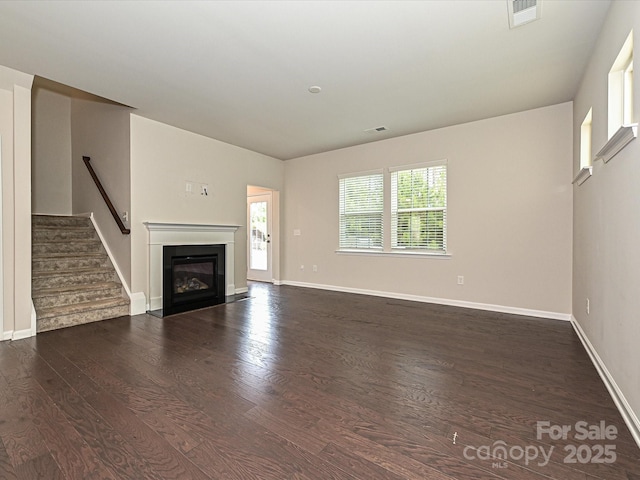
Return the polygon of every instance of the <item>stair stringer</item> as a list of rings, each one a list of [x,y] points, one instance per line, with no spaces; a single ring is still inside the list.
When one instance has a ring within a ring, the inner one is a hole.
[[[132,293],[128,284],[123,275],[121,270],[110,249],[95,219],[93,212],[78,214],[76,216],[88,217],[91,221],[102,244],[119,278],[123,288],[123,297],[129,299],[130,315],[134,315],[141,314],[146,312],[146,298],[143,292]]]

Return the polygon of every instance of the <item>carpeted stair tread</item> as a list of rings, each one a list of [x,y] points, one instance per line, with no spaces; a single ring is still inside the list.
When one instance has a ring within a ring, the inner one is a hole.
[[[88,228],[69,228],[65,229],[55,228],[47,229],[33,228],[32,231],[33,242],[39,243],[44,242],[48,242],[56,240],[74,241],[89,240],[99,241],[99,238],[95,232]]]
[[[112,268],[111,262],[107,255],[87,257],[88,256],[76,256],[53,257],[47,258],[34,258],[32,264],[32,272],[49,272],[54,275],[56,271],[69,270],[81,268],[101,268],[105,267]]]
[[[71,225],[65,226],[64,230],[65,232],[84,233],[91,235],[95,234],[95,230],[88,226],[80,225],[77,226]],[[41,232],[54,233],[60,231],[60,226],[50,225],[32,225],[32,230]]]
[[[46,270],[36,271],[32,272],[32,277],[37,278],[51,276],[61,277],[70,276],[74,276],[84,274],[88,274],[109,273],[113,272],[113,268],[103,267],[94,268],[92,267],[82,267],[80,268],[76,268],[60,270]]]
[[[40,333],[52,330],[94,322],[112,319],[129,315],[128,305],[91,310],[84,312],[72,313],[68,315],[38,319],[37,326],[37,332]]]
[[[79,303],[70,305],[60,306],[48,308],[41,308],[38,314],[38,319],[44,319],[54,317],[86,312],[89,311],[114,307],[128,307],[129,303],[125,298],[114,298],[110,299],[96,301]]]
[[[58,225],[52,224],[38,224],[32,223],[31,227],[33,231],[45,232],[52,233],[57,231],[76,232],[80,232],[84,233],[91,234],[95,233],[95,229],[91,223],[92,222],[87,223],[73,224],[62,224]]]
[[[33,274],[32,283],[32,291],[37,291],[44,288],[48,288],[59,287],[67,285],[85,285],[104,282],[117,281],[116,273],[107,269],[103,270],[90,269],[92,270],[82,273],[72,272],[61,275],[51,273],[42,275],[42,272]]]
[[[80,225],[76,226],[74,225],[64,226],[64,232],[85,233],[92,236],[96,231],[89,226]],[[61,230],[60,226],[52,225],[32,225],[32,231],[44,232],[49,233],[56,233]]]
[[[121,284],[114,282],[104,282],[100,283],[95,283],[80,285],[70,285],[59,287],[44,288],[33,292],[32,295],[34,298],[52,295],[59,295],[69,293],[91,291],[98,291],[116,288],[122,288]]]
[[[33,241],[32,246],[32,255],[41,255],[49,253],[65,253],[69,255],[74,255],[78,253],[96,253],[105,252],[103,245],[99,240],[80,240],[72,241],[68,239],[61,239],[59,240],[52,240],[44,242]]]
[[[70,225],[77,226],[91,226],[91,221],[89,217],[85,216],[68,216],[60,215],[62,216],[48,215],[32,215],[32,226],[39,226],[51,225],[56,226],[66,226]]]
[[[66,314],[42,318],[38,318],[37,325],[37,332],[41,333],[46,331],[110,319],[126,316],[129,314],[129,307],[126,303],[118,305],[103,303],[97,305],[94,303],[92,307],[82,311],[71,312]]]
[[[105,283],[85,284],[68,287],[52,287],[34,291],[33,296],[33,301],[36,311],[39,312],[43,309],[110,299],[122,299],[122,285],[115,282],[103,282]]]
[[[103,252],[79,252],[75,253],[63,252],[54,252],[50,253],[35,253],[31,256],[33,260],[44,260],[52,258],[66,258],[73,257],[71,258],[82,257],[82,258],[89,257],[102,258],[108,256]]]
[[[71,240],[67,239],[54,239],[40,240],[32,241],[33,245],[43,245],[64,243],[65,244],[69,243],[78,244],[92,244],[101,245],[100,240],[96,238],[92,238],[90,239],[75,239]]]
[[[41,332],[129,315],[129,300],[123,296],[123,289],[112,263],[89,217],[59,216],[43,216],[37,215],[32,217],[32,296],[37,316],[37,331]]]

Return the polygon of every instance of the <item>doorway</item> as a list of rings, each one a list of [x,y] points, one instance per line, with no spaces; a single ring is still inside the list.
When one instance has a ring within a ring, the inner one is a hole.
[[[274,228],[273,221],[273,191],[257,187],[247,187],[247,279],[256,281],[273,282],[274,278],[273,271],[273,232]]]

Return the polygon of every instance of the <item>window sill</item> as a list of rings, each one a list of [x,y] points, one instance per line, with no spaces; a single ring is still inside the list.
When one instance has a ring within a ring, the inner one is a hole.
[[[591,166],[587,166],[589,167],[583,167],[576,176],[573,181],[572,184],[576,184],[581,185],[589,178],[591,177],[593,167]]]
[[[618,130],[606,143],[603,147],[596,155],[596,160],[601,159],[606,163],[625,147],[632,140],[637,137],[637,128],[638,124],[633,124],[629,125],[621,126]]]
[[[393,251],[371,250],[341,249],[338,249],[334,251],[336,254],[345,255],[368,256],[404,257],[434,258],[439,259],[449,259],[453,256],[448,253],[427,252],[415,251]]]

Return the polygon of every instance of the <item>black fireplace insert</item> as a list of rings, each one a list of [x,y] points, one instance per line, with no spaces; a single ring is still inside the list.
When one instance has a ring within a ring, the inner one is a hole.
[[[225,278],[225,244],[216,244],[212,245],[191,245],[163,246],[163,315],[169,315],[220,304],[225,302],[226,283]]]

